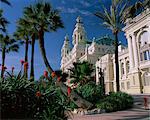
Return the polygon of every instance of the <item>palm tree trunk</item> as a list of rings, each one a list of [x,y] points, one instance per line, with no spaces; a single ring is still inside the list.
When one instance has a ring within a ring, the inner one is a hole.
[[[1,78],[3,78],[4,73],[4,69],[3,68],[5,65],[5,49],[6,49],[4,45],[4,48],[2,50],[2,65],[1,69],[2,67],[1,72]]]
[[[53,70],[50,65],[48,61],[46,56],[46,52],[44,46],[44,33],[42,29],[41,29],[38,34],[39,38],[39,44],[42,56],[47,69],[49,73],[53,72]],[[73,91],[72,93],[71,91],[71,97],[70,98],[73,102],[74,100],[74,102],[78,107],[87,108],[89,109],[90,108],[94,105],[93,104],[87,101],[82,98],[77,94]],[[63,82],[56,82],[56,85],[59,86],[64,94],[67,94],[67,86],[65,86]]]
[[[27,61],[28,63],[28,47],[29,39],[26,39],[25,48],[25,59],[24,57],[26,63]],[[28,70],[25,70],[24,68],[24,73],[26,79],[28,76]]]
[[[44,33],[42,29],[41,29],[38,34],[39,38],[39,44],[41,53],[45,64],[47,69],[49,72],[50,73],[54,72],[53,71],[53,70],[50,65],[46,56],[46,53],[44,45]]]
[[[118,55],[118,32],[116,32],[114,33],[115,39],[115,60],[116,74],[116,90],[117,92],[120,91],[119,77],[119,68]]]
[[[71,101],[73,101],[79,108],[90,109],[93,107],[93,104],[79,96],[74,90],[72,90],[69,99],[70,97]],[[60,87],[63,93],[67,96],[67,86],[63,84],[65,83],[62,82],[56,82],[56,85]]]
[[[34,81],[34,53],[35,39],[35,34],[33,34],[32,37],[32,41],[31,45],[32,43],[31,54],[31,64],[30,71],[31,69],[30,74],[30,80],[33,81]]]

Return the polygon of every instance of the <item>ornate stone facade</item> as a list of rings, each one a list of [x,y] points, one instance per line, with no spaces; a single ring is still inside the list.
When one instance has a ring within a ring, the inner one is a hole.
[[[120,83],[120,90],[131,94],[148,93],[150,93],[150,11],[148,8],[147,10],[143,12],[134,18],[132,19],[128,19],[126,23],[126,25],[123,29],[124,32],[127,39],[128,45],[128,47],[119,46],[119,61]],[[90,44],[87,44],[87,39],[85,29],[84,29],[82,21],[80,17],[78,17],[72,37],[73,39],[73,47],[71,50],[68,37],[65,37],[65,40],[62,49],[61,53],[62,51],[61,69],[64,71],[68,71],[68,68],[72,67],[72,63],[74,62],[81,61],[88,61],[96,66],[96,83],[99,84],[100,82],[100,76],[101,78],[100,69],[103,73],[105,85],[105,89],[106,93],[113,92],[111,91],[116,91],[115,70],[115,63],[114,54],[110,51],[114,47],[110,44],[106,44],[106,40],[102,39],[98,41],[94,39],[93,40]],[[105,44],[103,44],[103,40],[105,41]]]
[[[66,72],[68,72],[68,69],[72,67],[73,62],[82,61],[87,61],[95,65],[95,64],[99,57],[104,55],[109,52],[110,53],[112,53],[112,51],[109,51],[113,49],[113,45],[112,47],[111,42],[112,40],[108,37],[99,38],[97,39],[93,38],[92,42],[89,42],[87,38],[85,30],[83,24],[82,20],[79,16],[76,20],[76,23],[75,28],[73,32],[72,38],[73,38],[72,42],[73,46],[73,48],[71,48],[70,43],[68,37],[69,36],[66,36],[64,42],[63,46],[61,50],[61,58],[62,56],[61,63],[61,69]]]
[[[119,61],[120,81],[120,89],[121,91],[133,94],[146,93],[150,93],[150,10],[147,9],[147,10],[143,12],[134,18],[133,19],[129,19],[126,23],[126,25],[123,29],[124,32],[128,42],[128,47],[126,48],[121,48],[121,46],[118,47],[120,47],[119,56]],[[106,92],[107,93],[111,92],[116,90],[115,73],[115,64],[114,55],[112,55],[112,58],[106,58],[108,59],[103,60],[106,56],[100,57],[100,60],[96,62],[96,67],[101,67],[105,74],[105,69],[107,69],[111,71],[111,72],[106,71],[106,75],[104,76]],[[112,78],[108,79],[108,76],[115,76]],[[105,60],[106,61],[105,65],[102,64]],[[107,68],[103,66],[109,66],[108,68]],[[112,66],[114,66],[114,68],[112,71]],[[97,72],[97,76],[100,75]],[[111,62],[109,61],[113,61],[113,63]],[[97,77],[97,81],[98,81],[98,77]]]

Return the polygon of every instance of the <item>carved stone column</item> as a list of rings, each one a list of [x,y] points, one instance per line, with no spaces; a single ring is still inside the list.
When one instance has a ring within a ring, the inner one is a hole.
[[[134,65],[135,70],[138,70],[138,66],[139,62],[138,57],[139,59],[138,54],[138,50],[136,41],[136,37],[135,34],[132,34],[132,41],[133,49],[134,59],[134,63],[135,67]]]
[[[124,74],[126,78],[127,76],[127,70],[126,63],[126,59],[123,60],[124,64]]]
[[[128,44],[129,58],[130,70],[129,71],[131,72],[133,68],[134,64],[133,53],[132,40],[133,39],[129,36],[127,36]]]

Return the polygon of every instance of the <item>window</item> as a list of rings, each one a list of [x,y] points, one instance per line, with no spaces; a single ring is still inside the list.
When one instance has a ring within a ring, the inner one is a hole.
[[[130,89],[130,82],[128,80],[127,85],[127,89]]]
[[[81,41],[82,40],[82,36],[80,36]]]
[[[122,81],[121,85],[121,89],[125,89],[124,83]]]
[[[144,51],[144,60],[150,60],[150,53],[147,49],[147,51]]]
[[[124,74],[124,63],[122,63],[121,66],[121,72],[123,76]]]
[[[133,75],[133,85],[135,85],[135,77]]]
[[[129,72],[129,68],[130,70],[129,65],[129,61],[126,62],[126,68],[128,74]]]
[[[144,60],[147,60],[146,50],[144,53]]]
[[[76,33],[74,36],[74,44],[76,44]]]
[[[141,33],[139,38],[139,42],[140,46],[141,47],[145,45],[150,43],[149,39],[148,41],[149,35],[147,34],[150,34],[146,31],[145,31]]]
[[[144,75],[144,86],[150,86],[150,73],[146,72]]]

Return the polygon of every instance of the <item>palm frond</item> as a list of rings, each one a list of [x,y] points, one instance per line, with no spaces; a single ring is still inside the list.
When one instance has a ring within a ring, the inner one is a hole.
[[[0,0],[0,2],[2,2],[6,4],[11,6],[11,2],[10,4],[9,0]]]
[[[6,25],[9,23],[6,18],[3,17],[3,11],[4,10],[0,9],[0,30],[2,30],[2,32],[6,32]]]
[[[7,46],[6,53],[13,52],[18,52],[19,48],[19,45],[18,44],[14,44],[12,45],[8,47]]]
[[[4,36],[1,34],[0,35],[0,47],[2,50],[5,46],[6,50],[5,51],[6,53],[13,52],[18,52],[19,48],[19,45],[16,40],[13,39],[9,36],[8,35]]]

